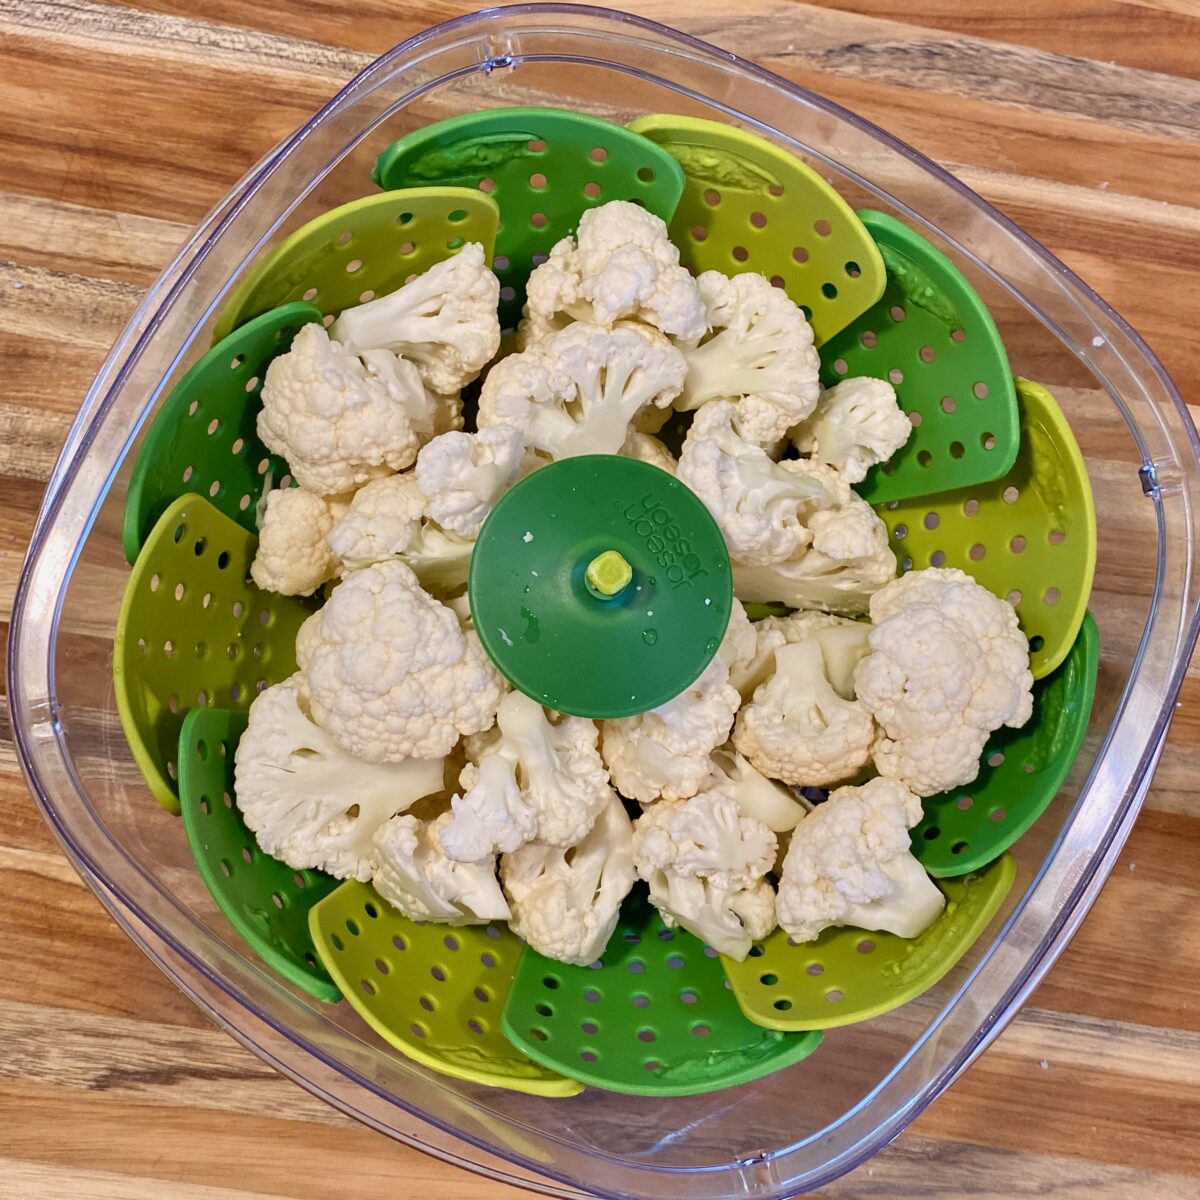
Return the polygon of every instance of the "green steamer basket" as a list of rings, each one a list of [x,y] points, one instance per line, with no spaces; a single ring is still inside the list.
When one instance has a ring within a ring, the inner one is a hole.
[[[855,489],[872,504],[981,484],[1002,477],[1014,464],[1018,443],[1017,402],[1007,354],[994,322],[982,300],[954,264],[928,241],[897,220],[880,212],[864,211],[858,214],[879,248],[887,270],[887,284],[880,299],[821,348],[822,383],[829,387],[848,377],[867,376],[889,381],[915,428],[907,443],[888,463],[873,468]]]
[[[500,216],[494,200],[476,190],[432,186],[361,198],[324,213],[291,234],[256,267],[239,286],[218,319],[214,342],[257,315],[298,300],[317,306],[327,326],[344,309],[390,293],[471,242],[482,243],[486,259],[491,260]]]
[[[785,931],[777,929],[741,963],[726,958],[721,961],[739,1006],[749,1020],[768,1029],[792,1031],[819,1030],[854,1024],[895,1009],[931,988],[959,961],[990,924],[1011,889],[1016,873],[1015,859],[1006,854],[979,871],[957,878],[937,881],[948,903],[938,920],[914,940],[849,927],[826,929],[815,941],[793,945]]]
[[[251,948],[280,975],[322,1001],[333,1003],[341,999],[341,991],[318,959],[307,921],[310,908],[338,886],[338,881],[317,871],[296,871],[265,854],[247,829],[234,800],[234,754],[248,721],[244,713],[221,709],[194,708],[183,722],[178,756],[180,801],[187,838],[201,876],[218,907]]]
[[[885,256],[849,208],[805,164],[752,135],[682,118],[648,118],[630,130],[552,110],[499,110],[430,127],[399,142],[379,160],[379,183],[465,183],[389,192],[338,208],[288,237],[243,283],[218,321],[218,339],[235,330],[244,340],[215,346],[202,385],[185,376],[148,435],[133,475],[145,477],[127,523],[127,548],[136,558],[113,649],[117,702],[133,752],[154,794],[174,812],[181,779],[189,841],[218,905],[266,962],[325,1000],[344,996],[381,1036],[417,1062],[464,1079],[550,1096],[574,1095],[585,1082],[618,1091],[663,1095],[704,1092],[753,1079],[806,1057],[820,1041],[815,1030],[890,1009],[936,982],[986,926],[1013,882],[1007,855],[965,878],[941,881],[952,904],[935,926],[913,942],[848,929],[825,934],[822,967],[842,981],[842,1000],[832,1000],[808,961],[797,979],[798,946],[774,971],[762,964],[780,948],[775,934],[744,964],[721,964],[685,932],[667,930],[640,894],[629,901],[616,936],[596,970],[563,967],[522,948],[506,928],[423,926],[399,916],[368,887],[292,870],[262,854],[229,804],[229,752],[253,694],[294,671],[294,639],[312,603],[259,593],[247,583],[254,503],[282,468],[251,442],[261,372],[298,326],[391,290],[472,239],[497,250],[506,325],[516,321],[528,272],[591,204],[635,198],[669,221],[683,192],[672,233],[692,269],[764,270],[811,312],[819,340],[829,339],[880,302]],[[1014,839],[1057,790],[1058,745],[1068,766],[1087,716],[1052,698],[1089,672],[1085,626],[1082,650],[1038,690],[1034,749],[1005,751],[1005,763],[985,767],[969,809],[952,809],[980,821],[992,811],[988,788],[1010,787],[1008,775],[1039,796],[982,831],[942,819],[942,798],[932,798],[941,833],[917,846],[936,874],[938,852],[954,855],[957,873]],[[1090,494],[1072,473],[1055,493],[1046,466],[1072,466],[1070,431],[1063,437],[1037,385],[1021,385],[1040,437],[1029,493],[1051,546],[1087,549]],[[915,560],[926,551],[913,530],[935,531],[952,495],[919,505],[921,518],[905,527],[900,502],[882,511],[901,555]],[[1051,672],[1076,636],[1042,621],[1035,667]],[[1026,511],[999,491],[997,500],[973,487],[965,517]],[[973,552],[955,561],[987,584]],[[860,988],[852,968],[868,960],[874,968]],[[799,210],[805,236],[782,237]]]
[[[115,699],[129,747],[153,794],[168,811],[179,813],[177,756],[181,726],[190,709],[218,706],[244,712],[260,689],[284,679],[295,671],[295,638],[300,626],[313,610],[312,603],[261,591],[246,581],[258,540],[200,496],[187,495],[173,502],[159,519],[138,556],[125,591],[114,640],[113,663]]]
[[[381,1037],[407,1057],[435,1071],[469,1081],[541,1096],[566,1097],[581,1091],[581,1084],[525,1056],[505,1038],[499,1023],[522,949],[519,941],[504,925],[458,926],[413,922],[387,905],[368,884],[346,882],[310,909],[310,929],[320,958],[352,1007]]]
[[[991,482],[876,507],[888,529],[902,569],[944,566],[961,568],[994,593],[1013,602],[1031,647],[1031,669],[1036,679],[1049,674],[1066,658],[1082,625],[1093,580],[1096,557],[1096,521],[1093,497],[1084,462],[1069,425],[1052,396],[1039,384],[1017,379],[1021,439],[1016,459],[1008,473]]]
[[[295,333],[305,324],[322,319],[319,309],[298,301],[262,314],[226,337],[206,353],[180,380],[153,421],[133,468],[123,516],[123,546],[127,561],[132,565],[156,521],[173,501],[186,494],[207,495],[214,507],[248,531],[256,532],[256,502],[263,491],[287,477],[287,463],[270,453],[258,438],[256,423],[263,378],[272,359],[288,351]]]
[[[547,1067],[585,1083],[614,1092],[652,1096],[680,1096],[711,1092],[754,1080],[808,1057],[820,1045],[820,1033],[788,1034],[761,1028],[741,1014],[715,953],[685,931],[666,927],[639,884],[624,905],[618,925],[601,960],[589,967],[576,967],[548,959],[526,947],[520,959],[504,1011],[503,1028],[511,1043]]]
[[[539,108],[499,108],[457,117],[419,129],[395,142],[380,155],[372,176],[385,189],[428,184],[456,184],[493,198],[503,213],[493,265],[501,283],[500,319],[503,330],[515,327],[520,318],[528,275],[558,241],[574,232],[582,212],[613,200],[633,200],[668,221],[679,199],[684,180],[673,158],[649,141],[607,121],[582,114]]]
[[[1045,811],[1066,780],[1084,741],[1093,702],[1099,662],[1099,635],[1094,618],[1088,612],[1069,655],[1055,671],[1035,684],[1033,716],[1024,728],[997,730],[986,746],[977,778],[967,785],[923,799],[924,818],[912,831],[914,854],[930,874],[940,878],[977,870],[1013,845]]]
[[[877,301],[884,287],[884,265],[876,245],[853,210],[821,176],[795,156],[756,135],[726,124],[661,113],[637,119],[628,127],[652,141],[678,161],[686,182],[670,226],[672,240],[681,251],[681,261],[698,274],[711,268],[730,275],[745,271],[765,274],[806,311],[819,346]]]

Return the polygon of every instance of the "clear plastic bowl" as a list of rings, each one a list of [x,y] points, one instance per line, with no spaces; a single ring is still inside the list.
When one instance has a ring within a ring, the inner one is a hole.
[[[251,1049],[312,1091],[391,1136],[480,1172],[552,1193],[650,1197],[784,1197],[819,1186],[856,1165],[894,1137],[995,1038],[1059,953],[1091,905],[1131,827],[1152,774],[1197,630],[1194,504],[1199,446],[1183,405],[1157,360],[1123,320],[1060,263],[972,192],[901,143],[844,110],[726,53],[647,21],[590,8],[546,4],[486,11],[431,29],[380,58],[248,175],[200,228],[147,296],[93,384],[55,471],[17,595],[11,633],[9,689],[15,732],[32,791],[72,861],[126,930],[196,1002]],[[1019,881],[987,936],[930,994],[882,1018],[829,1033],[817,1055],[777,1075],[718,1094],[665,1101],[587,1091],[571,1100],[540,1099],[438,1077],[392,1052],[347,1006],[325,1007],[276,978],[248,952],[214,907],[190,861],[183,829],[148,794],[124,740],[111,688],[111,643],[127,571],[121,553],[120,520],[130,466],[142,431],[178,376],[207,347],[217,309],[256,255],[321,210],[371,191],[368,168],[388,141],[431,120],[516,102],[554,104],[621,120],[667,110],[741,123],[807,157],[854,203],[893,212],[935,240],[972,279],[997,318],[1016,372],[1050,386],[1071,418],[1090,468],[1099,512],[1099,560],[1092,606],[1102,635],[1101,679],[1085,749],[1067,785],[1043,819],[1018,843]]]

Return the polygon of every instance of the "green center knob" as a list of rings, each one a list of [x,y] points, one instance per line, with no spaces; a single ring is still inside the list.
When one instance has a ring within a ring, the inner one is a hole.
[[[502,496],[480,531],[470,563],[469,596],[475,628],[492,661],[514,686],[550,708],[589,718],[615,718],[646,711],[676,696],[696,679],[716,653],[728,621],[733,596],[728,554],[716,524],[701,501],[685,486],[658,467],[618,456],[598,455],[562,460],[537,470]]]

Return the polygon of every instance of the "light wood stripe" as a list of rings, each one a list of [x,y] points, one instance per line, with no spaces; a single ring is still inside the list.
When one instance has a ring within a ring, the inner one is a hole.
[[[35,34],[40,42],[58,43],[91,53],[101,44],[108,51],[143,60],[169,61],[256,74],[264,72],[291,77],[298,75],[339,85],[370,63],[373,56],[298,38],[266,34],[247,28],[142,11],[135,8],[76,0],[0,0],[0,32],[11,34]]]

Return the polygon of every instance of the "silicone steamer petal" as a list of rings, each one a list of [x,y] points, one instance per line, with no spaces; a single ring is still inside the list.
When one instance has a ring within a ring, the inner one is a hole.
[[[1017,453],[1018,427],[1016,397],[1005,347],[985,304],[954,264],[928,241],[897,220],[880,212],[864,211],[859,214],[880,249],[887,269],[887,285],[880,300],[821,348],[822,383],[829,387],[846,377],[869,376],[890,381],[915,428],[906,445],[887,463],[872,469],[856,490],[871,503],[928,495],[997,479],[1011,468]]]
[[[924,819],[912,830],[913,852],[932,876],[952,876],[978,869],[1010,847],[1043,814],[1063,784],[1081,748],[1092,708],[1099,662],[1099,636],[1094,618],[1088,613],[1069,655],[1055,671],[1035,684],[1033,717],[1023,729],[1001,729],[991,737],[982,757],[979,776],[968,785],[923,799]]]
[[[296,871],[262,852],[236,807],[234,791],[234,754],[248,720],[243,712],[198,707],[189,713],[182,726],[178,758],[180,802],[189,845],[201,876],[222,913],[253,950],[276,972],[322,1001],[335,1003],[342,993],[318,959],[308,925],[309,909],[338,886],[338,881],[317,871]]]
[[[887,1012],[925,992],[947,973],[987,928],[1012,886],[1016,872],[1015,859],[1007,854],[977,872],[955,879],[937,881],[948,902],[940,918],[916,939],[903,939],[887,933],[848,928],[828,928],[815,941],[793,946],[784,930],[778,928],[741,963],[723,957],[722,964],[740,1008],[749,1020],[770,1029],[794,1031],[826,1029],[857,1023]]]
[[[139,554],[126,587],[112,648],[115,700],[129,746],[154,796],[171,812],[179,813],[177,756],[181,724],[190,709],[215,705],[244,712],[261,688],[283,680],[295,671],[295,640],[298,629],[314,608],[311,602],[261,591],[246,580],[258,540],[199,496],[181,496],[164,511]]]
[[[500,206],[504,219],[497,236],[494,266],[502,284],[500,314],[502,328],[514,328],[521,315],[528,275],[558,241],[575,230],[582,212],[613,200],[634,200],[665,220],[671,219],[684,182],[675,160],[651,142],[609,122],[585,115],[549,108],[499,108],[453,118],[419,129],[395,142],[379,156],[373,177],[384,189],[431,183],[457,184],[486,191]]]
[[[1005,476],[989,483],[876,507],[888,528],[902,567],[950,566],[960,568],[997,595],[1013,602],[1031,647],[1031,668],[1036,679],[1046,676],[1066,658],[1082,624],[1092,586],[1096,556],[1096,519],[1092,491],[1083,459],[1067,421],[1051,395],[1039,384],[1017,379],[1021,437],[1016,462]]]
[[[507,997],[522,944],[501,922],[486,927],[415,923],[392,909],[369,885],[350,881],[312,907],[309,920],[318,955],[355,1010],[383,1038],[402,1053],[432,1070],[473,1082],[549,1097],[571,1096],[581,1090],[580,1084],[536,1063],[509,1044],[500,1029],[500,1014]]]
[[[640,884],[626,901],[618,925],[600,962],[590,968],[573,966],[544,958],[527,947],[521,956],[504,1011],[503,1027],[511,1042],[541,1063],[588,1084],[621,1093],[656,1096],[679,1096],[711,1092],[753,1080],[808,1057],[820,1044],[820,1034],[795,1035],[763,1030],[741,1014],[714,953],[686,931],[666,929]]]
[[[240,284],[218,318],[214,342],[255,316],[283,304],[301,300],[314,304],[329,324],[342,310],[392,292],[414,275],[419,275],[469,242],[482,243],[486,259],[491,260],[500,214],[492,198],[472,189],[431,186],[368,196],[333,209],[308,222],[281,242]]]
[[[132,566],[147,535],[169,503],[186,494],[207,495],[214,507],[249,531],[256,532],[255,505],[263,490],[285,478],[288,468],[284,460],[269,453],[258,437],[256,423],[262,382],[271,360],[289,350],[295,333],[305,324],[322,319],[319,309],[299,301],[260,315],[214,346],[182,377],[156,415],[134,463],[124,512],[123,545],[126,559]]]
[[[697,274],[713,268],[729,276],[744,271],[761,273],[786,290],[792,301],[806,309],[818,346],[876,302],[884,287],[884,267],[878,249],[856,214],[822,177],[792,154],[754,134],[721,123],[661,113],[633,121],[628,127],[652,140],[678,160],[687,181],[670,225],[671,239],[680,249],[682,262]]]

